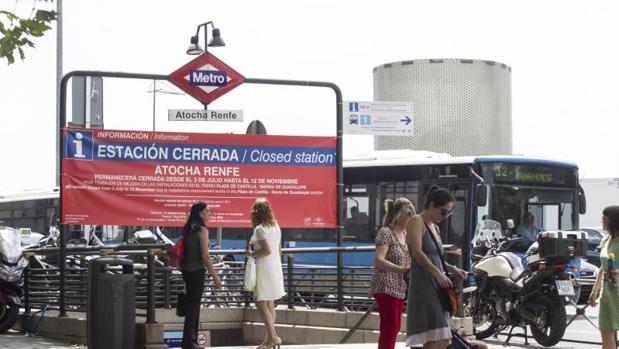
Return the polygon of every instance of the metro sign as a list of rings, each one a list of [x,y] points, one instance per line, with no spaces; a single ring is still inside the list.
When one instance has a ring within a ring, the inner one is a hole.
[[[245,78],[240,74],[210,53],[206,52],[169,75],[169,80],[178,87],[196,99],[203,103],[208,104],[244,82]]]

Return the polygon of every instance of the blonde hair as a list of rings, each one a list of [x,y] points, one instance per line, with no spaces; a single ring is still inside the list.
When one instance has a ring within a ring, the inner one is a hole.
[[[276,225],[276,221],[269,201],[265,198],[257,198],[254,203],[252,207],[251,218],[252,226],[255,227],[261,224],[264,224],[268,226]]]
[[[407,208],[412,216],[413,215],[416,214],[414,206],[411,201],[406,198],[401,197],[394,200],[392,199],[386,199],[384,203],[385,213],[382,226],[385,227],[392,227],[401,216],[405,213]]]

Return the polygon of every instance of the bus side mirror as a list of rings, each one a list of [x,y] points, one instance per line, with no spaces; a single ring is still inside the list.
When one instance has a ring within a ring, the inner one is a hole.
[[[583,187],[579,185],[578,186],[578,195],[579,213],[581,214],[585,214],[587,210],[586,203],[586,198]]]
[[[481,183],[476,185],[475,192],[476,204],[478,207],[482,206],[486,206],[487,202],[487,186]]]

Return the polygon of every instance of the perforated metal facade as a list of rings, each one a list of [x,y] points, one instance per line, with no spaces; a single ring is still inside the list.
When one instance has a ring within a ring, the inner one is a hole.
[[[491,61],[456,59],[424,59],[386,64],[374,68],[374,101],[408,101],[414,104],[414,135],[410,137],[375,136],[375,150],[400,149],[426,150],[435,152],[446,153],[456,156],[471,155],[512,154],[511,99],[511,68],[504,64]]]

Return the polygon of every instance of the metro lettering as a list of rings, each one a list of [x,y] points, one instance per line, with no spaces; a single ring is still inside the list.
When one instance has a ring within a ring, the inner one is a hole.
[[[209,70],[191,70],[189,74],[189,81],[191,85],[200,86],[215,86],[222,87],[226,85],[228,80],[226,72]]]

